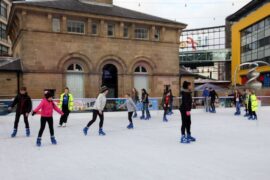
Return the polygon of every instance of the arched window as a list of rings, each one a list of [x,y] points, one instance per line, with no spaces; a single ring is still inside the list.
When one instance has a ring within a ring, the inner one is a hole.
[[[77,64],[70,64],[67,69],[67,71],[72,72],[83,72],[83,67],[82,69],[81,65]]]
[[[142,66],[137,66],[135,69],[135,73],[138,74],[147,74],[148,73],[146,68]]]

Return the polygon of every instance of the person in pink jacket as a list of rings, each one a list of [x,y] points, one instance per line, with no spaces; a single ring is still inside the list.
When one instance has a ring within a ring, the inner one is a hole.
[[[59,114],[63,115],[64,113],[57,107],[53,101],[53,97],[51,93],[49,92],[45,92],[45,97],[38,106],[33,112],[32,114],[33,116],[38,113],[39,114],[41,114],[41,124],[37,140],[36,144],[39,148],[41,145],[41,138],[46,125],[46,123],[48,123],[50,131],[51,139],[52,144],[56,145],[57,143],[57,142],[54,136],[53,117],[53,110],[57,111]]]

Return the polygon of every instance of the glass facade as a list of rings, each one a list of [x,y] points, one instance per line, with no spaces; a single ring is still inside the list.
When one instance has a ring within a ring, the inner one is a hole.
[[[241,31],[241,63],[243,63],[255,61],[264,61],[270,63],[270,17],[268,17],[264,19]]]
[[[0,22],[0,40],[7,40],[6,27],[6,25],[4,23]]]
[[[0,44],[0,56],[7,56],[8,54],[9,48]]]

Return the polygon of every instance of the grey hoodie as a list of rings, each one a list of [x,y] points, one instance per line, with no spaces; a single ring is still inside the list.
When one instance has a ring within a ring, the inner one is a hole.
[[[136,110],[136,106],[133,100],[131,99],[133,98],[128,98],[124,104],[123,104],[118,108],[127,107],[128,112],[135,112]]]

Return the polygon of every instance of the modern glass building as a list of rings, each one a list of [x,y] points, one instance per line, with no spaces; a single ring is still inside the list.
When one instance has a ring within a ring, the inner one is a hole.
[[[227,45],[231,46],[232,52],[232,74],[235,74],[240,64],[249,62],[260,61],[270,63],[270,0],[253,0],[235,13],[226,18],[228,29],[228,34],[231,34],[231,38],[227,40]],[[270,87],[270,66],[265,66],[265,64],[260,64],[262,65],[256,70],[262,74],[258,77],[258,81],[262,82],[263,87]],[[241,84],[245,84],[248,79],[247,77],[248,71],[251,67],[248,65],[242,67],[236,77],[232,77],[232,83]]]
[[[230,49],[225,49],[225,26],[215,26],[217,27],[212,27],[196,29],[192,29],[183,31],[180,40],[180,66],[184,66],[184,67],[192,72],[210,79],[221,80],[225,80],[229,79],[230,75]]]

